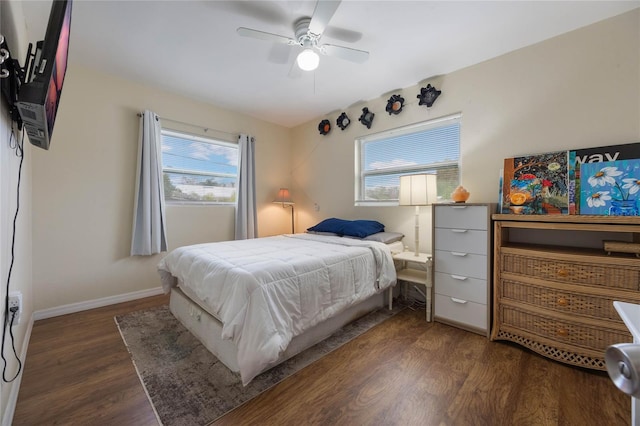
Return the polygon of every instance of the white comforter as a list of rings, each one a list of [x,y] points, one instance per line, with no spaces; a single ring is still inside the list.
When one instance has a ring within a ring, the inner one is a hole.
[[[187,246],[173,250],[158,265],[166,293],[176,284],[176,278],[196,294],[223,323],[222,337],[233,340],[238,349],[238,361],[242,381],[246,385],[258,374],[277,360],[293,338],[318,323],[395,284],[396,275],[390,251],[385,244],[354,239],[306,234],[296,234],[262,238]]]

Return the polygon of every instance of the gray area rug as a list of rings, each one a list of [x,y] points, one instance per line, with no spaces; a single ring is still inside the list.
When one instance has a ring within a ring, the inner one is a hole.
[[[308,365],[390,317],[402,309],[399,305],[393,311],[379,309],[342,328],[324,341],[256,377],[250,384],[243,388],[239,375],[232,372],[202,345],[170,312],[167,305],[114,317],[141,380],[161,424],[169,426],[178,425],[205,425],[253,398]]]

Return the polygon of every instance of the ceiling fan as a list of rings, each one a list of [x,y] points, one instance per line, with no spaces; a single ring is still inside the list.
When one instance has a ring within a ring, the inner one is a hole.
[[[305,49],[298,54],[296,61],[299,68],[305,71],[311,71],[316,69],[319,63],[318,53],[328,56],[332,56],[358,63],[363,63],[369,58],[369,52],[356,49],[328,44],[320,44],[320,40],[328,24],[341,2],[332,0],[318,0],[311,18],[303,17],[294,22],[294,38],[243,27],[237,29],[238,35],[294,46],[300,46]]]

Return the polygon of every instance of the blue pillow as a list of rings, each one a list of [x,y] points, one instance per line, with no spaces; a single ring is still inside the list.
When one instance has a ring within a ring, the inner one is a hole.
[[[363,238],[376,233],[384,231],[384,225],[376,221],[368,220],[355,220],[351,221],[344,225],[342,231],[344,235],[358,237]]]
[[[307,231],[320,232],[331,232],[340,235],[344,235],[363,238],[376,233],[384,231],[384,225],[376,221],[370,220],[353,220],[353,221],[335,218],[330,218],[324,220],[316,225],[307,229]]]
[[[340,219],[334,218],[330,218],[322,221],[314,226],[307,229],[307,231],[322,232],[331,232],[339,235],[343,235],[342,229],[347,220]]]

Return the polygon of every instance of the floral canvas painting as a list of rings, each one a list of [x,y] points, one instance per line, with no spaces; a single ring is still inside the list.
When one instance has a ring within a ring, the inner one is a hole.
[[[612,145],[580,149],[569,151],[569,214],[580,214],[580,168],[581,164],[636,159],[640,159],[640,143],[631,143],[627,144]]]
[[[504,159],[504,166],[503,189],[501,199],[501,212],[508,214],[530,214],[537,215],[544,214],[568,214],[568,151],[560,151],[548,153]]]
[[[633,159],[629,160],[623,160],[593,163],[580,164],[580,215],[588,215],[631,216],[639,216],[638,201],[640,194],[640,159]]]

